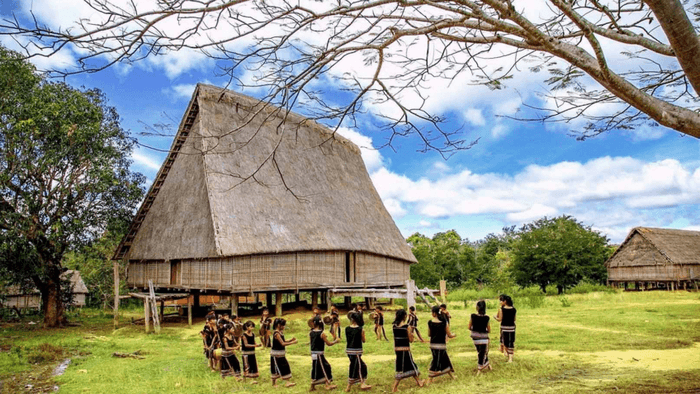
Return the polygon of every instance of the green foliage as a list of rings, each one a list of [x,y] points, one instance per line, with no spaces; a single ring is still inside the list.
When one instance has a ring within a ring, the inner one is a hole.
[[[562,295],[559,299],[559,300],[561,303],[562,307],[569,307],[573,304],[572,303],[567,297],[563,296]]]
[[[451,230],[446,232],[435,234],[432,239],[428,238],[421,234],[417,233],[409,237],[407,241],[412,245],[412,249],[418,263],[411,266],[411,278],[415,280],[418,287],[426,287],[437,288],[440,280],[446,280],[449,287],[456,287],[466,281],[475,280],[474,261],[474,250],[466,241],[461,239],[457,231]]]
[[[587,279],[601,283],[605,281],[607,274],[604,264],[610,254],[610,250],[607,245],[607,238],[584,226],[573,218],[568,216],[563,216],[551,219],[544,218],[523,226],[520,231],[517,240],[512,243],[512,271],[517,284],[522,286],[537,285],[545,292],[548,285],[555,285],[558,293],[562,293],[564,289],[572,287],[582,280]]]
[[[111,229],[119,227],[130,220],[134,209],[142,195],[143,175],[130,172],[130,155],[135,141],[120,127],[119,118],[114,108],[106,106],[106,97],[98,90],[79,90],[59,82],[50,82],[37,75],[33,67],[16,53],[0,48],[0,168],[0,279],[9,282],[36,286],[42,294],[45,325],[56,326],[62,321],[61,286],[62,261],[64,254],[72,248],[86,244]]]
[[[545,303],[545,294],[539,287],[535,286],[531,286],[519,290],[516,294],[512,295],[515,302],[519,302],[524,305],[531,308],[541,308]]]
[[[617,291],[614,288],[601,284],[593,282],[587,279],[584,279],[574,286],[566,290],[566,294],[582,294],[596,292],[606,292],[613,293]]]

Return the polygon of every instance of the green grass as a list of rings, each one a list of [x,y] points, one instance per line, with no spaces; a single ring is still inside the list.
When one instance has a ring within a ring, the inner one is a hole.
[[[514,302],[518,312],[515,363],[507,364],[497,350],[498,322],[492,321],[492,371],[476,377],[476,354],[467,329],[468,318],[474,302],[453,301],[448,304],[453,315],[452,330],[459,335],[447,345],[457,373],[456,382],[442,376],[429,388],[417,389],[412,380],[401,382],[401,391],[426,393],[463,392],[503,393],[510,392],[576,393],[583,392],[689,392],[700,389],[700,297],[697,293],[675,292],[602,293],[568,294],[564,304],[558,296],[547,297],[541,307],[534,308]],[[62,393],[209,393],[232,392],[261,393],[270,392],[269,359],[265,350],[257,351],[261,376],[257,385],[239,383],[210,372],[201,351],[200,320],[193,328],[184,324],[166,323],[160,335],[144,334],[142,326],[127,325],[117,330],[112,329],[111,316],[86,309],[72,319],[81,325],[48,331],[28,324],[6,324],[0,328],[0,377],[3,393],[26,392],[44,392],[58,384]],[[310,372],[306,321],[310,312],[296,312],[285,316],[289,321],[286,337],[298,337],[300,344],[288,348],[288,356],[297,386],[282,392],[296,393],[307,392]],[[369,367],[369,383],[374,385],[373,392],[389,392],[393,381],[394,357],[391,343],[377,342],[372,333],[367,331],[368,341],[365,346],[365,360]],[[342,389],[346,381],[348,361],[342,343],[326,350],[336,381]],[[430,351],[426,344],[414,343],[414,357],[425,378],[430,360]],[[50,378],[50,371],[67,356],[73,360],[63,377]],[[114,352],[130,353],[139,350],[146,358],[142,360],[111,357]],[[428,312],[419,312],[421,332],[427,335]],[[489,315],[495,314],[495,302],[489,302]],[[141,312],[135,308],[124,321]],[[390,329],[389,318],[393,313],[388,312],[386,329]],[[33,384],[33,390],[24,389],[27,384]]]

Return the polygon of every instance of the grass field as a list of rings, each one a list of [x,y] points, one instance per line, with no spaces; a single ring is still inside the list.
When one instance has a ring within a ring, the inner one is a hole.
[[[494,344],[490,356],[494,370],[476,377],[476,353],[467,329],[468,315],[472,313],[471,302],[466,310],[462,302],[451,303],[452,329],[459,336],[448,343],[448,351],[456,370],[456,381],[440,376],[430,387],[418,389],[412,380],[402,381],[400,388],[403,392],[440,393],[568,393],[605,392],[643,393],[668,392],[700,392],[700,294],[684,292],[642,292],[636,293],[593,293],[547,298],[541,308],[530,308],[514,303],[518,310],[515,362],[508,365]],[[182,324],[166,324],[160,335],[144,334],[142,326],[126,326],[117,330],[112,329],[110,316],[86,309],[72,319],[81,325],[57,330],[45,330],[23,324],[4,324],[0,330],[0,375],[2,393],[49,392],[59,385],[61,393],[270,393],[268,351],[257,349],[261,376],[258,385],[239,383],[210,372],[201,351],[200,320],[192,327]],[[284,315],[289,320],[286,337],[297,337],[301,343],[288,348],[288,356],[297,386],[290,389],[278,388],[281,392],[298,393],[308,391],[310,368],[307,320],[311,314],[305,311]],[[391,342],[378,342],[369,331],[364,358],[369,368],[368,383],[374,385],[372,392],[390,392],[393,381],[394,355]],[[346,385],[348,360],[344,353],[344,342],[326,350],[339,391]],[[414,343],[412,351],[424,378],[426,377],[431,355],[427,344]],[[66,358],[73,360],[64,375],[51,379],[51,371]],[[114,352],[133,352],[139,349],[146,359],[126,359],[111,357]],[[421,333],[427,333],[428,312],[419,312]],[[498,342],[498,322],[492,321],[492,342]],[[495,315],[495,301],[489,301],[488,315]]]

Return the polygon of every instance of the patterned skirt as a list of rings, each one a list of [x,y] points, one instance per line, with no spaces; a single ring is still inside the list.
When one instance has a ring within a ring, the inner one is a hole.
[[[411,353],[410,348],[395,348],[396,359],[395,370],[395,379],[398,380],[413,376],[418,376],[420,373],[417,366],[414,361]]]
[[[429,376],[434,377],[442,375],[450,372],[454,372],[454,369],[449,358],[445,344],[431,344],[432,361],[429,370]]]
[[[244,370],[242,375],[247,378],[255,378],[259,377],[258,365],[257,364],[256,357],[254,352],[243,352],[242,357]]]
[[[270,363],[271,379],[280,379],[287,380],[292,377],[291,369],[287,359],[286,358],[286,353],[283,351],[270,350]]]
[[[363,352],[362,349],[347,349],[346,352],[349,358],[350,363],[349,364],[348,383],[353,384],[361,382],[367,379],[368,373],[366,363],[362,360],[362,356]]]
[[[506,352],[510,355],[514,354],[515,330],[515,326],[501,326],[502,342],[506,350]]]
[[[489,366],[488,352],[489,350],[489,333],[484,333],[472,331],[471,334],[471,338],[472,338],[478,354],[478,370],[480,371]]]
[[[312,384],[316,384],[329,383],[333,380],[331,368],[325,357],[323,352],[312,352],[311,356],[312,358],[312,365],[311,376]]]
[[[233,351],[225,351],[222,353],[221,368],[221,376],[224,377],[231,376],[240,377],[241,373],[241,369],[240,364],[238,359]]]

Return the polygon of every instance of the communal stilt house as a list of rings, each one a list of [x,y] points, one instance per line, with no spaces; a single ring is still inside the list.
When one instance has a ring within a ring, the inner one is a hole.
[[[632,285],[638,289],[662,288],[669,289],[679,289],[697,285],[697,281],[700,280],[700,232],[694,231],[641,227],[637,227],[632,229],[624,241],[614,254],[605,262],[608,272],[608,282],[614,286],[625,286]]]
[[[405,285],[409,275],[409,265],[416,262],[410,248],[384,206],[367,172],[357,146],[329,129],[303,117],[222,88],[199,84],[195,90],[168,155],[114,258],[128,260],[127,285],[136,288],[147,288],[150,279],[157,291],[234,296],[256,294],[277,295],[277,305],[281,294],[307,291],[323,295],[331,288],[370,288],[389,289]]]

